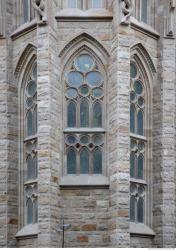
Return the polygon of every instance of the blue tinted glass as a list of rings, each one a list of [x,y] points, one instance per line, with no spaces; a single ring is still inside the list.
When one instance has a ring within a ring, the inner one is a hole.
[[[147,8],[148,10],[147,6],[147,2],[149,1],[145,0],[141,0],[141,21],[142,21],[146,23],[147,23]]]
[[[34,96],[34,94],[35,94],[37,90],[37,86],[35,81],[30,81],[27,87],[27,92],[29,96]]]
[[[92,93],[95,98],[99,98],[99,97],[103,96],[103,90],[100,88],[94,88],[92,91]]]
[[[143,223],[143,212],[144,214],[143,200],[142,198],[139,198],[137,205],[137,219],[139,223]]]
[[[83,83],[83,75],[81,73],[74,71],[70,72],[68,74],[68,81],[70,85],[74,87],[78,87],[82,85]]]
[[[139,95],[142,94],[143,90],[143,86],[141,82],[140,81],[136,81],[134,84],[134,88],[135,92]]]
[[[101,174],[102,172],[102,151],[99,149],[95,149],[93,153],[93,170],[94,174]]]
[[[89,154],[88,150],[84,148],[81,152],[80,155],[80,172],[81,174],[85,174],[89,173]]]
[[[141,110],[138,112],[137,119],[138,126],[137,130],[137,134],[142,135],[143,135],[143,113]]]
[[[133,152],[131,152],[130,157],[130,177],[134,177],[135,173],[135,153]]]
[[[131,78],[135,78],[137,74],[137,69],[135,65],[136,64],[131,63],[130,66],[130,74]]]
[[[101,73],[100,73],[96,71],[91,71],[93,72],[88,73],[86,79],[87,79],[87,83],[92,86],[94,87],[99,86],[102,82],[102,77]]]
[[[81,103],[80,108],[80,126],[83,127],[89,127],[89,105],[87,101],[85,100],[84,99]]]
[[[67,173],[70,174],[75,174],[76,172],[76,154],[73,148],[69,149],[69,150],[67,154]]]
[[[143,165],[144,159],[142,154],[141,153],[138,157],[138,177],[139,179],[143,179]]]
[[[33,174],[32,176],[33,170],[33,164],[32,157],[30,156],[28,156],[27,161],[27,179],[29,180],[33,178]]]
[[[68,104],[67,117],[67,123],[68,127],[76,127],[76,107],[75,103],[71,102]]]
[[[33,116],[31,111],[30,110],[27,114],[27,136],[29,136],[33,135]]]
[[[92,57],[88,56],[90,55],[84,54],[77,57],[79,58],[76,58],[75,63],[77,69],[83,72],[86,72],[92,69],[94,65],[94,61],[93,61]]]
[[[37,178],[38,172],[38,168],[37,155],[33,158],[33,177],[34,179]]]
[[[33,131],[34,129],[33,133],[36,134],[37,132],[37,107],[36,105],[33,113],[34,124]]]
[[[77,8],[77,0],[68,0],[68,8]]]
[[[33,222],[33,204],[30,198],[27,200],[27,224],[32,224]]]
[[[38,204],[37,200],[35,200],[33,205],[34,207],[34,223],[37,223],[38,219]]]
[[[92,8],[102,8],[102,0],[92,0]]]
[[[130,108],[130,132],[134,133],[135,129],[135,109],[134,105],[131,105]]]
[[[29,21],[28,12],[29,11],[28,0],[23,0],[23,10],[24,14],[23,12],[24,18],[24,23],[28,21]]]
[[[33,78],[36,79],[37,77],[37,65],[35,65],[33,69]]]
[[[102,127],[102,111],[101,104],[98,102],[94,104],[93,109],[93,122],[92,127]]]
[[[136,200],[134,196],[131,196],[130,201],[130,221],[135,221],[135,210],[136,210],[135,208],[136,204],[135,206]]]
[[[69,89],[68,89],[66,93],[69,98],[76,98],[77,96],[77,90],[73,89],[75,88],[71,88]]]

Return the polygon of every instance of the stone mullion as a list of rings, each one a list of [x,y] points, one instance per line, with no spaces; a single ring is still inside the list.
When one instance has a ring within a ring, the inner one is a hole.
[[[175,172],[175,143],[174,139],[175,131],[175,112],[173,103],[175,103],[175,52],[175,39],[170,39],[164,38],[163,41],[162,75],[163,79],[162,86],[163,90],[162,101],[163,116],[162,117],[162,156],[163,154],[162,163],[162,179],[163,207],[162,216],[163,238],[163,247],[173,247],[175,242],[175,209],[175,199],[174,201],[175,193],[175,178],[174,180]]]

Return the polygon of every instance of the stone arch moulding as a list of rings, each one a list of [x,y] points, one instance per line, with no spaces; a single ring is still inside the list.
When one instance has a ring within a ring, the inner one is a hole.
[[[59,58],[63,58],[63,62],[67,62],[72,55],[73,57],[73,54],[81,50],[85,49],[93,51],[95,54],[95,50],[96,50],[96,54],[102,62],[103,65],[106,65],[109,57],[110,56],[109,53],[105,47],[96,39],[87,33],[80,33],[82,34],[78,35],[69,41],[59,54]],[[63,63],[63,68],[65,64],[66,63]]]
[[[19,78],[19,75],[21,75],[22,71],[25,67],[25,65],[28,65],[34,56],[36,59],[36,52],[37,48],[34,44],[30,43],[25,47],[25,48],[20,55],[18,60],[14,71],[14,75],[15,79]]]
[[[141,61],[142,61],[145,66],[147,66],[147,69],[150,74],[150,75],[153,79],[155,72],[156,74],[156,69],[152,59],[150,55],[144,46],[140,43],[136,44],[131,47],[131,56],[135,58],[136,57]]]

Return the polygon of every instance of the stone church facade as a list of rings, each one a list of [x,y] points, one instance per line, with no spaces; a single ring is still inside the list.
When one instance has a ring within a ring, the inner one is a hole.
[[[176,247],[176,74],[176,0],[170,0],[24,0],[0,0],[0,153],[1,157],[0,168],[0,247],[63,247],[102,247]]]

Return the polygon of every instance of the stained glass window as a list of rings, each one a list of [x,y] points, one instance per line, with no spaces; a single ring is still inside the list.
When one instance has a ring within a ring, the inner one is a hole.
[[[26,208],[26,223],[29,224],[36,223],[37,221],[37,192],[38,161],[37,154],[37,66],[35,63],[28,76],[24,93],[24,108],[25,112],[24,116],[25,118],[24,129],[25,133],[24,144],[26,168],[24,179],[25,180],[24,185],[25,190]]]
[[[86,52],[84,52],[75,57],[72,61],[69,69],[65,73],[65,101],[67,109],[66,120],[66,126],[67,132],[64,133],[65,137],[65,144],[67,168],[67,174],[102,174],[103,162],[102,158],[104,145],[104,134],[96,131],[103,128],[103,120],[104,84],[103,73],[98,61],[93,56]]]
[[[130,103],[131,103],[130,110],[130,126],[131,136],[130,151],[131,149],[130,158],[130,174],[131,180],[130,195],[131,193],[130,202],[130,220],[134,222],[144,223],[144,215],[145,193],[145,186],[138,181],[140,180],[144,180],[145,177],[144,172],[145,155],[146,141],[144,130],[145,130],[144,124],[145,110],[145,92],[144,85],[142,81],[142,77],[140,72],[135,63],[136,62],[131,62],[131,80]]]

